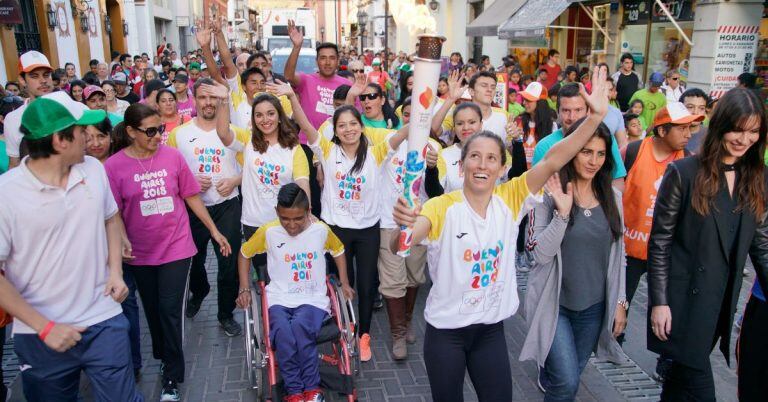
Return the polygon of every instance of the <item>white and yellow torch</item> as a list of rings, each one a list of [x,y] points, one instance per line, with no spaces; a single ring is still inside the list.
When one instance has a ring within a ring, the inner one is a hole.
[[[408,150],[405,163],[404,188],[403,196],[412,208],[418,200],[426,165],[425,159],[430,131],[432,116],[432,109],[437,98],[437,88],[441,66],[441,55],[442,47],[445,37],[426,34],[418,36],[418,50],[414,65],[414,84],[412,92],[411,109],[408,138]],[[398,255],[404,257],[410,255],[410,249],[412,241],[412,229],[405,227],[401,227],[399,242]]]

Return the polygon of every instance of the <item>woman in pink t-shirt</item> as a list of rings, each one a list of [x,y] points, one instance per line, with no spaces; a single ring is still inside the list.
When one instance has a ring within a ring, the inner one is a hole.
[[[108,159],[105,164],[112,191],[124,221],[128,238],[132,246],[132,258],[124,267],[134,275],[142,301],[152,340],[153,356],[164,363],[161,399],[179,397],[178,384],[184,380],[185,363],[182,347],[182,315],[185,291],[191,258],[197,252],[192,238],[187,209],[193,212],[209,230],[225,256],[231,252],[231,247],[216,227],[200,197],[201,187],[178,150],[159,144],[164,128],[158,112],[145,105],[135,103],[126,110],[124,123],[131,144]]]

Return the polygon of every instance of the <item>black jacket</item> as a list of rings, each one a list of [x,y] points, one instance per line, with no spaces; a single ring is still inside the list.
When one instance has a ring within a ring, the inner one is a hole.
[[[700,163],[699,157],[693,156],[672,162],[667,168],[657,195],[648,249],[649,323],[647,335],[648,349],[691,367],[706,368],[714,344],[720,339],[720,349],[729,363],[730,335],[742,282],[741,274],[748,253],[752,257],[761,285],[765,286],[768,275],[768,220],[763,218],[761,223],[748,209],[742,212],[733,259],[726,243],[723,216],[713,208],[708,216],[699,215],[692,207],[693,186]],[[668,304],[672,313],[671,335],[666,343],[656,338],[650,327],[651,307]]]

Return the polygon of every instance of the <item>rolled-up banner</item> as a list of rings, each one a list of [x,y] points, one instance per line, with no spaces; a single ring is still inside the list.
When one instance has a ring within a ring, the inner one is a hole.
[[[412,93],[409,131],[407,140],[408,150],[405,163],[404,188],[403,194],[410,207],[414,207],[418,199],[426,167],[425,158],[431,126],[432,113],[437,97],[437,89],[441,65],[441,57],[442,47],[445,37],[425,34],[419,36],[419,48],[414,64],[414,83]],[[409,255],[412,241],[412,230],[407,227],[401,226],[398,251],[398,255],[405,257]]]

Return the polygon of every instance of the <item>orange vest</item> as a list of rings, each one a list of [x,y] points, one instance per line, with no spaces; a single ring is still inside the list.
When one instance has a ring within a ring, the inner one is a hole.
[[[624,218],[625,222],[624,236],[627,256],[647,261],[647,246],[651,228],[656,197],[665,171],[669,163],[684,157],[684,150],[677,151],[664,161],[660,162],[656,160],[653,154],[652,136],[643,140],[634,163],[627,175],[625,182],[625,190],[623,197]]]

